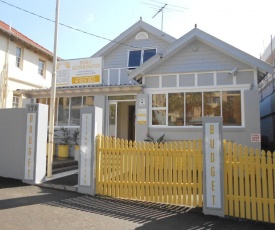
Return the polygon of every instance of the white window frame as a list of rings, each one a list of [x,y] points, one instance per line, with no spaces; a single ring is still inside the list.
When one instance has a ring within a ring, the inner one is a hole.
[[[23,65],[22,66],[23,60],[23,48],[20,46],[16,46],[15,59],[15,66],[20,69],[22,69]],[[20,49],[20,56],[17,55],[17,50]],[[19,63],[18,61],[19,58]]]
[[[39,57],[38,64],[38,74],[44,78],[46,78],[46,61],[40,58]],[[40,63],[43,63],[43,68],[41,72]]]
[[[134,69],[138,67],[144,63],[143,61],[144,57],[144,51],[154,49],[156,52],[155,56],[157,53],[157,48],[155,47],[150,47],[152,48],[148,48],[136,49],[128,50],[127,66],[128,69]],[[139,66],[129,66],[130,51],[131,52],[133,51],[141,51],[140,64]]]
[[[238,88],[214,88],[216,89],[211,88],[211,90],[209,89],[186,90],[186,89],[182,90],[178,89],[165,90],[156,90],[148,89],[144,92],[149,94],[149,127],[158,129],[159,128],[177,129],[182,128],[200,128],[203,126],[186,126],[186,93],[193,92],[201,92],[202,94],[202,117],[204,114],[204,100],[203,93],[208,92],[220,92],[220,96],[221,116],[222,114],[222,92],[229,91],[239,91],[240,93],[241,107],[241,125],[237,126],[223,126],[226,128],[243,128],[245,127],[245,123],[244,116],[245,118],[244,103],[244,89]],[[184,117],[184,125],[182,126],[169,126],[168,123],[168,94],[170,93],[184,93],[184,112],[185,110]],[[152,111],[157,109],[161,109],[166,110],[166,125],[153,125],[152,122]],[[152,107],[152,95],[154,94],[165,94],[166,96],[166,107]]]
[[[20,102],[20,97],[16,95],[13,95],[12,108],[19,108]]]

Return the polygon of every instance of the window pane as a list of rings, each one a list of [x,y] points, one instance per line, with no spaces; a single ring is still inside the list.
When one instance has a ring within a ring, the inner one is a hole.
[[[202,93],[200,92],[196,93],[186,93],[186,125],[202,125],[201,117],[202,115]]]
[[[128,67],[135,67],[140,66],[141,58],[141,50],[136,50],[134,51],[130,51],[129,54],[129,58]]]
[[[80,109],[82,102],[82,97],[72,97],[71,100],[71,108],[70,121],[70,125],[73,126],[79,126],[80,124]]]
[[[166,107],[166,94],[153,94],[152,97],[152,107]]]
[[[223,124],[226,126],[240,126],[241,124],[241,95],[240,91],[225,91],[227,92],[222,92],[222,108]]]
[[[89,106],[93,106],[94,104],[94,97],[92,96],[84,96],[83,99],[83,107]]]
[[[110,104],[109,107],[109,136],[115,137],[116,135],[116,121],[117,109],[117,105],[115,104]]]
[[[204,95],[204,116],[221,116],[220,105],[220,92],[205,92]]]
[[[69,98],[65,97],[61,98],[59,98],[58,115],[58,125],[61,126],[68,126],[69,110]]]
[[[19,97],[17,96],[13,96],[13,108],[18,108],[19,106]]]
[[[156,49],[147,49],[149,50],[144,50],[143,59],[143,63],[152,57],[156,54]]]
[[[19,69],[20,67],[21,53],[21,48],[17,47],[16,50],[16,65]]]
[[[44,76],[44,74],[45,62],[40,60],[39,59],[38,66],[38,74],[42,76]]]
[[[166,110],[152,110],[152,125],[166,125]]]
[[[168,126],[183,126],[184,124],[184,93],[172,93],[168,94]]]

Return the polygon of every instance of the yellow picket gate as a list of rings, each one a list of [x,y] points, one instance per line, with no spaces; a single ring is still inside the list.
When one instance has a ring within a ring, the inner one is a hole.
[[[104,136],[97,136],[97,176],[96,193],[116,197],[163,203],[202,207],[202,145],[201,140],[197,141],[187,141],[167,143],[158,145],[153,143],[126,141]]]
[[[97,154],[96,169],[96,193],[108,196],[171,204],[202,207],[203,201],[203,165],[202,140],[186,141],[180,141],[162,144],[158,144],[142,142],[135,142],[98,135],[96,141]],[[275,223],[275,153],[261,151],[224,141],[224,189],[225,215],[235,217]]]
[[[227,142],[224,141],[224,148],[225,170],[224,174],[225,198],[225,215],[273,223],[275,223],[275,151],[274,153],[251,149],[235,143]]]

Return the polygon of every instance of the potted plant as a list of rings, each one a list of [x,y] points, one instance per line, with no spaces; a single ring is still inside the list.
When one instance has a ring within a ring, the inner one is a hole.
[[[62,127],[60,128],[61,134],[62,136],[61,141],[58,146],[58,157],[62,158],[69,157],[69,150],[71,137],[70,135],[70,131],[66,128]]]
[[[80,149],[78,141],[79,133],[79,129],[76,129],[74,132],[72,137],[74,144],[75,148],[74,146],[74,158],[77,162],[79,158],[79,149]]]

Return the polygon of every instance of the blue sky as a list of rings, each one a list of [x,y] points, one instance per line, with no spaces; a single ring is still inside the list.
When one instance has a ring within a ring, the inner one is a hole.
[[[167,2],[167,7],[182,11],[170,11],[164,12],[163,16],[164,20],[163,27],[164,32],[178,38],[193,29],[195,24],[202,30],[258,58],[270,41],[270,36],[275,34],[275,0],[114,0],[100,0],[96,1],[88,0],[60,0],[60,5],[59,22],[86,32],[110,39],[113,39],[136,22],[142,17],[144,21],[161,30],[161,13],[152,18],[157,11],[158,7],[161,8]],[[54,30],[54,23],[28,13],[3,3],[3,1],[31,12],[53,20],[55,19],[55,12],[56,0],[0,0],[0,19],[13,27],[28,37],[53,52]],[[63,26],[59,26],[58,47],[58,56],[64,59],[84,58],[90,56],[109,42],[106,40],[70,29]],[[173,6],[180,6],[176,8]]]

